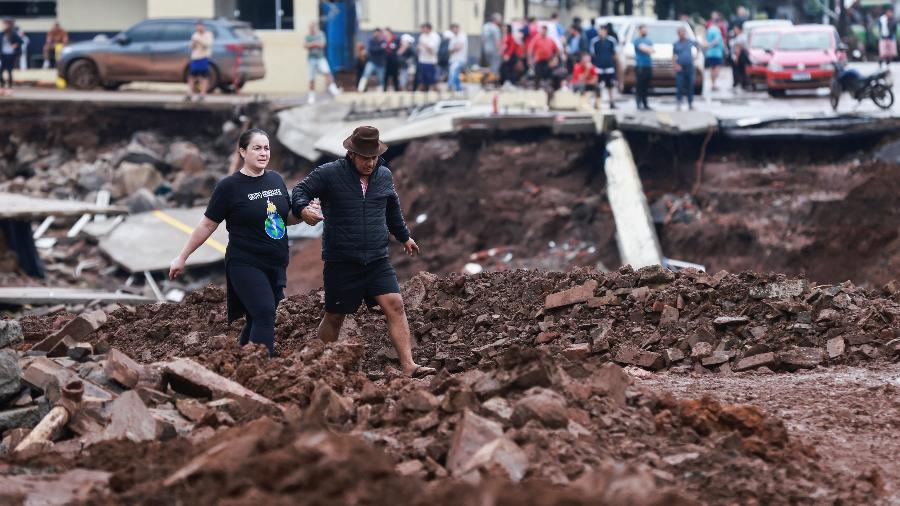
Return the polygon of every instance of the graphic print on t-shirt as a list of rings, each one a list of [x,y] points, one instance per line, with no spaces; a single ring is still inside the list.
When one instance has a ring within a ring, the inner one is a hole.
[[[265,231],[270,238],[278,240],[284,236],[286,232],[286,228],[283,220],[277,212],[276,206],[267,198],[267,206],[266,208],[267,216],[265,220]]]

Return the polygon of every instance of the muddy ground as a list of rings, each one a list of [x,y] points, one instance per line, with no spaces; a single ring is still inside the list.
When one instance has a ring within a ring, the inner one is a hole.
[[[277,321],[278,359],[268,360],[262,348],[236,346],[237,326],[223,321],[224,294],[215,286],[193,293],[183,303],[117,309],[90,338],[99,353],[114,346],[145,364],[186,356],[282,405],[280,415],[244,412],[230,421],[200,422],[189,434],[162,442],[108,441],[85,447],[61,444],[59,451],[32,457],[6,457],[0,467],[2,476],[84,469],[112,472],[108,486],[94,487],[91,503],[316,504],[382,503],[401,494],[404,503],[590,504],[890,504],[898,495],[891,456],[898,448],[888,436],[896,430],[900,317],[897,295],[844,286],[817,286],[775,275],[680,273],[648,268],[637,272],[625,269],[605,274],[584,268],[565,273],[512,271],[472,276],[417,276],[403,287],[418,360],[441,368],[439,375],[421,380],[400,378],[382,319],[377,313],[357,314],[337,343],[325,344],[314,337],[323,302],[318,293],[290,297],[279,307]],[[25,348],[72,317],[23,317]],[[476,460],[472,454],[490,441],[492,445]],[[114,382],[104,380],[108,389],[122,391]],[[840,354],[831,344],[840,338]]]

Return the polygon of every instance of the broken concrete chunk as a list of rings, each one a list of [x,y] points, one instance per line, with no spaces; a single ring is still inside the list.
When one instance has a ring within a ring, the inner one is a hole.
[[[503,436],[502,426],[496,422],[477,415],[471,411],[466,410],[457,425],[452,437],[447,457],[447,470],[452,474],[458,475],[463,468],[475,454],[486,444]]]
[[[778,358],[781,364],[788,370],[805,369],[809,369],[814,368],[825,361],[827,357],[827,352],[818,348],[808,347],[799,347],[783,351],[778,354]]]
[[[48,505],[81,504],[88,503],[95,491],[101,491],[105,490],[112,476],[110,472],[82,469],[78,468],[62,473],[53,473],[10,475],[5,476],[0,484],[0,498],[16,500],[7,504]]]
[[[722,364],[728,362],[730,359],[730,355],[726,352],[716,351],[710,355],[702,358],[701,363],[704,367],[710,367]]]
[[[177,410],[173,409],[150,408],[149,411],[158,424],[164,427],[163,432],[165,432],[167,427],[171,427],[177,435],[187,436],[194,432],[195,424],[182,416]]]
[[[631,384],[632,378],[619,366],[608,361],[592,374],[586,381],[594,393],[606,395],[620,405],[625,405],[625,394],[627,387]]]
[[[696,343],[692,348],[691,354],[691,358],[696,360],[704,358],[710,356],[713,352],[713,345],[707,342],[702,341]]]
[[[38,424],[44,415],[40,406],[34,405],[20,408],[7,409],[0,412],[0,432],[16,428],[32,428]]]
[[[598,285],[597,280],[588,280],[582,285],[566,290],[548,295],[545,301],[545,309],[552,309],[585,302],[592,297]]]
[[[177,400],[175,405],[178,412],[192,422],[198,422],[204,418],[209,410],[206,404],[192,398],[183,398]]]
[[[39,357],[29,364],[22,374],[22,380],[31,386],[45,393],[51,403],[59,399],[61,386],[79,378],[75,371],[65,368],[49,358]],[[82,379],[85,398],[93,398],[99,401],[108,401],[113,399],[113,394],[92,382]]]
[[[68,349],[67,357],[77,362],[86,362],[94,352],[93,347],[90,343],[82,342],[83,343],[78,343],[74,346]]]
[[[640,285],[653,285],[669,283],[675,280],[675,273],[658,264],[644,267],[638,270],[639,280]]]
[[[568,422],[568,416],[565,398],[554,391],[540,387],[535,387],[528,390],[525,396],[515,403],[511,420],[514,425],[521,427],[530,420],[535,420],[549,428],[564,428]]]
[[[512,407],[507,399],[500,397],[494,397],[482,403],[482,409],[486,412],[502,420],[507,421],[511,418],[513,411]]]
[[[304,414],[307,423],[316,424],[320,424],[324,422],[330,423],[341,424],[349,420],[353,413],[353,402],[339,395],[324,382],[318,381],[313,392],[309,406]]]
[[[874,336],[870,334],[859,334],[855,335],[847,336],[846,340],[847,344],[851,346],[856,346],[870,343],[875,340]]]
[[[217,374],[188,358],[179,358],[163,365],[163,380],[175,391],[192,397],[213,398],[231,398],[238,402],[243,410],[248,412],[258,410],[265,412],[280,412],[280,408],[272,401],[246,388],[235,382]]]
[[[555,340],[560,337],[560,332],[555,332],[545,331],[538,334],[535,341],[536,344],[546,344]]]
[[[713,320],[714,325],[720,326],[739,325],[749,323],[749,319],[745,316],[720,316]]]
[[[744,357],[733,366],[733,371],[738,372],[753,369],[760,367],[772,367],[778,363],[775,353],[769,352],[748,357]]]
[[[826,350],[829,357],[833,359],[840,356],[844,353],[845,349],[845,342],[843,337],[840,336],[829,339],[826,344]]]
[[[490,475],[499,472],[501,476],[515,483],[521,481],[524,477],[528,468],[529,462],[527,454],[512,440],[506,437],[502,437],[484,445],[461,467],[457,474],[465,481],[479,482],[482,473]]]
[[[659,325],[667,325],[677,323],[679,318],[679,310],[669,305],[665,305],[662,310]]]
[[[107,355],[104,371],[108,377],[114,380],[123,386],[130,389],[136,386],[144,370],[143,366],[119,350],[112,348]]]
[[[20,377],[22,373],[18,361],[18,356],[15,352],[8,350],[0,350],[0,404],[1,404],[12,398],[17,397],[21,390],[21,381]]]
[[[110,415],[110,423],[99,439],[103,440],[126,439],[136,442],[155,440],[159,435],[157,422],[141,399],[138,393],[134,391],[129,391],[124,393],[112,402],[109,409]]]
[[[402,476],[412,476],[425,477],[427,473],[425,466],[420,460],[413,459],[397,464],[395,468],[398,474]]]
[[[787,281],[768,283],[764,285],[750,287],[749,294],[752,298],[759,299],[764,299],[768,298],[777,299],[793,297],[800,297],[809,288],[808,281],[804,280],[787,280]]]
[[[0,320],[0,348],[2,348],[20,343],[24,340],[23,331],[20,323],[16,320]]]
[[[656,370],[662,369],[665,365],[665,361],[661,354],[632,347],[620,347],[614,359],[616,362],[633,365],[649,369]]]
[[[588,307],[591,308],[600,308],[606,306],[617,306],[621,304],[621,301],[618,296],[612,294],[608,294],[600,297],[591,297],[587,299]]]
[[[572,361],[582,360],[588,357],[592,352],[590,343],[577,343],[569,346],[562,351],[562,355]]]
[[[69,337],[77,342],[82,341],[89,335],[98,329],[106,322],[107,318],[106,313],[102,310],[96,310],[81,314],[69,322],[61,329],[47,338],[32,346],[31,350],[49,352],[59,344],[65,337]]]
[[[401,408],[407,411],[427,412],[436,409],[439,404],[438,399],[428,391],[423,389],[417,389],[404,394],[400,399],[399,404]]]
[[[665,352],[665,357],[668,363],[672,363],[677,362],[684,359],[685,355],[683,351],[677,348],[668,348]]]

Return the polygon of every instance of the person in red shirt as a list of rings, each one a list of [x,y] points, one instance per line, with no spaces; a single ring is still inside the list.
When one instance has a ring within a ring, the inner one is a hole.
[[[543,26],[539,35],[533,40],[529,49],[529,59],[532,63],[534,69],[535,79],[535,87],[540,88],[541,81],[550,78],[550,68],[549,63],[551,59],[559,53],[559,49],[555,41],[548,37],[548,30],[546,26]]]
[[[511,25],[507,24],[504,28],[502,41],[502,64],[500,70],[500,85],[505,84],[507,82],[515,83],[518,79],[521,66],[520,61],[524,54],[524,48],[516,39]]]
[[[599,73],[597,68],[592,62],[590,53],[582,53],[580,61],[574,65],[572,77],[572,85],[573,91],[581,93],[590,92],[593,96],[595,107],[599,109],[600,102],[598,99],[598,93]]]

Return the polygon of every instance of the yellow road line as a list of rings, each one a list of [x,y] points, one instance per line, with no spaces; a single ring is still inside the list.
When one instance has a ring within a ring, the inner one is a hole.
[[[189,235],[193,232],[193,228],[177,219],[160,210],[153,211],[153,215],[165,223]],[[220,242],[210,237],[204,244],[209,246],[224,254],[226,251],[226,247]]]

